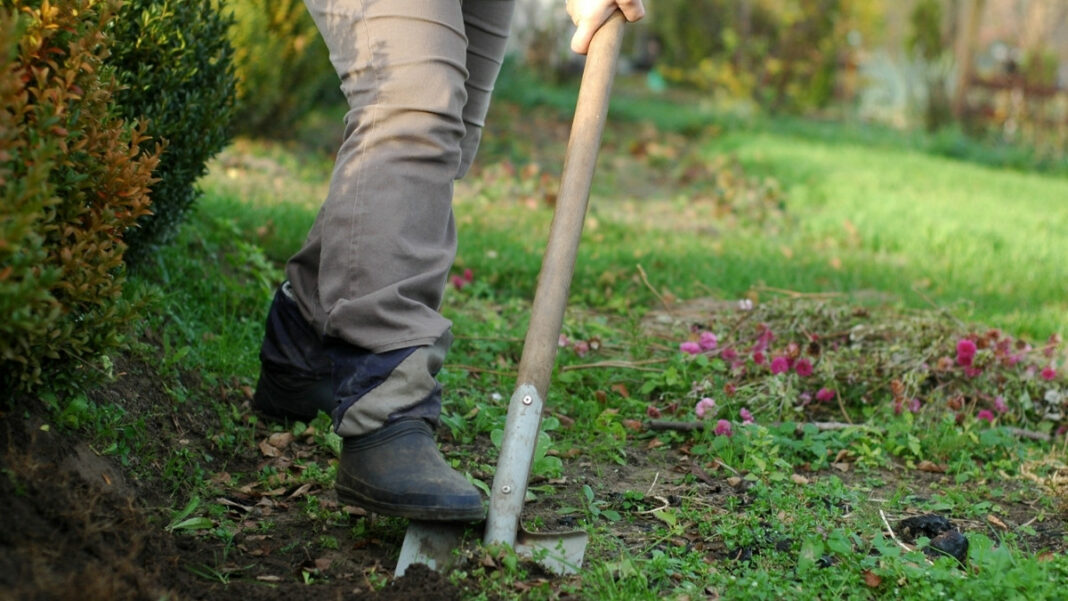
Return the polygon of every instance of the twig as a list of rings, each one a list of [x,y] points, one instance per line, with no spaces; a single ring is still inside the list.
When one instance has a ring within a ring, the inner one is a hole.
[[[918,295],[935,309],[947,316],[956,322],[959,327],[965,328],[966,324],[955,315],[944,307],[939,305],[926,294],[919,289],[919,286],[912,286],[912,291]]]
[[[663,358],[661,359],[652,359],[637,361],[610,360],[586,364],[568,365],[561,367],[561,371],[569,371],[586,369],[609,368],[624,368],[645,371],[658,372],[662,370],[642,366],[666,362],[670,359]]]
[[[653,431],[674,431],[685,432],[705,429],[708,422],[698,421],[687,421],[683,422],[660,420],[652,420],[647,423],[648,428]],[[882,432],[881,428],[873,425],[838,422],[797,422],[796,426],[798,431],[809,425],[816,427],[818,431],[827,431],[842,430],[854,428],[872,430]],[[767,425],[774,426],[779,426],[782,422],[774,422]]]
[[[891,539],[901,548],[907,552],[915,551],[914,549],[900,541],[896,536],[887,519],[884,512],[880,508],[879,513],[881,518]]]
[[[645,494],[646,497],[650,496],[658,481],[659,477],[659,470],[654,476],[653,482],[652,483],[649,488]]]
[[[516,343],[520,343],[524,342],[524,338],[510,337],[476,336],[470,336],[456,335],[455,340],[480,341],[499,342]]]
[[[637,264],[636,266],[641,279],[646,286],[660,302],[664,308],[672,317],[676,317],[674,313],[671,309],[668,302],[666,300],[650,283],[646,273],[641,264]]]
[[[739,471],[727,464],[717,457],[715,460],[718,465],[725,468],[731,472],[736,476],[740,475]]]
[[[842,401],[842,396],[840,393],[836,393],[835,396],[838,406],[846,422],[852,424],[852,421],[846,410]]]
[[[752,290],[780,293],[795,299],[800,298],[837,298],[845,295],[842,293],[834,292],[808,293],[775,287],[763,286],[757,286]]]
[[[512,377],[516,375],[516,372],[512,371],[503,371],[462,364],[446,364],[444,367],[448,369],[455,369],[467,371],[473,373],[486,373],[503,376]]]
[[[641,511],[636,513],[640,515],[651,514],[661,511],[670,507],[670,502],[665,497],[659,496],[652,497],[662,503],[661,506],[651,509]]]
[[[708,426],[706,422],[700,422],[688,421],[684,422],[674,421],[652,420],[648,422],[648,428],[653,431],[675,431],[684,432],[704,429]]]
[[[1019,438],[1049,442],[1052,438],[1050,435],[1046,433],[1028,430],[1015,427],[1006,427],[1005,429],[1011,434]]]

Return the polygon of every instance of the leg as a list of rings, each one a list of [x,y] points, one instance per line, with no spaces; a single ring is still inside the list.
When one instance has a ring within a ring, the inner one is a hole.
[[[328,45],[350,107],[329,194],[304,247],[286,266],[300,314],[325,338],[324,347],[333,362],[333,382],[339,406],[334,412],[336,429],[345,439],[337,486],[341,499],[384,513],[426,519],[479,519],[483,514],[479,493],[460,475],[448,467],[434,446],[428,422],[436,422],[440,407],[440,388],[435,379],[450,341],[449,323],[437,311],[455,251],[455,229],[451,208],[452,180],[465,172],[473,159],[494,79],[498,72],[512,9],[511,2],[475,0],[423,4],[417,0],[305,0]]]

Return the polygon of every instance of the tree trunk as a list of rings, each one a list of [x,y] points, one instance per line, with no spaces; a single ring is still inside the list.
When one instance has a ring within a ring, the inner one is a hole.
[[[957,68],[957,76],[951,108],[954,116],[958,121],[964,118],[966,111],[966,98],[967,92],[974,68],[974,58],[982,14],[986,0],[962,0],[960,7],[960,14],[958,34],[955,48]]]

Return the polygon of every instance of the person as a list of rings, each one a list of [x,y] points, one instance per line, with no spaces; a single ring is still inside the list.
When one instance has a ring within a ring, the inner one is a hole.
[[[473,161],[504,52],[514,5],[513,0],[305,0],[325,42],[349,106],[328,194],[302,248],[287,262],[285,283],[277,290],[269,310],[260,354],[261,370],[252,403],[254,410],[273,418],[308,420],[322,410],[332,414],[335,431],[343,440],[335,488],[341,502],[386,515],[433,521],[479,521],[486,516],[480,491],[447,464],[435,444],[432,427],[440,414],[442,390],[436,379],[451,341],[450,324],[438,311],[456,250],[456,230],[451,205],[454,180],[463,176]],[[594,33],[617,8],[632,22],[645,16],[641,0],[569,0],[566,9],[577,27],[570,48],[585,55]]]

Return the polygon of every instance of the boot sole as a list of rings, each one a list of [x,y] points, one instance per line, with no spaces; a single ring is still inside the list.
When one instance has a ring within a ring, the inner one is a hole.
[[[476,508],[462,508],[443,506],[403,505],[405,504],[387,503],[377,501],[353,489],[340,485],[334,485],[339,501],[344,504],[356,506],[378,514],[424,521],[453,522],[478,522],[486,519],[486,510],[481,504]]]

